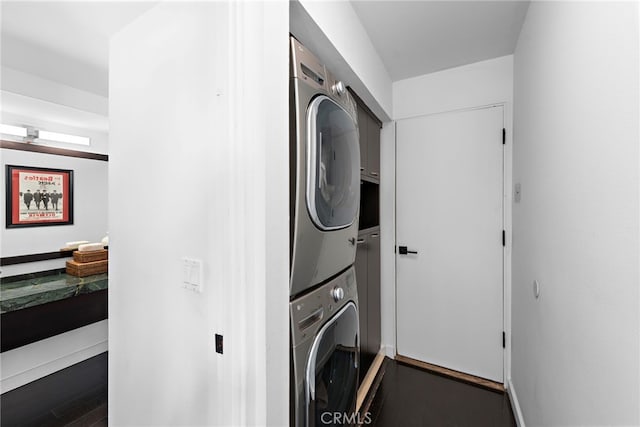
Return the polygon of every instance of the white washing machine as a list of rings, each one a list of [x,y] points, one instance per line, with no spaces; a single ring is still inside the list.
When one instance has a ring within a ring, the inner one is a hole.
[[[355,262],[360,192],[360,162],[356,104],[343,83],[335,79],[320,61],[295,39],[291,36],[291,68],[290,91],[291,130],[290,151],[290,211],[291,217],[290,242],[290,296],[296,296],[323,283],[344,271]]]

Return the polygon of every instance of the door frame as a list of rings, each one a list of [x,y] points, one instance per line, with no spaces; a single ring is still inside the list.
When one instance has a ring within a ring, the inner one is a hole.
[[[513,184],[512,173],[513,167],[512,162],[513,156],[512,145],[512,115],[511,104],[507,102],[498,102],[489,104],[405,117],[394,121],[394,189],[393,193],[394,203],[394,228],[393,233],[394,247],[397,247],[397,182],[398,160],[397,151],[398,147],[397,132],[397,124],[402,121],[420,117],[428,117],[443,114],[464,112],[495,107],[503,107],[503,127],[505,131],[505,140],[502,153],[503,158],[502,191],[502,223],[506,236],[503,251],[503,330],[505,334],[505,346],[503,350],[503,382],[506,389],[510,388],[511,382],[511,302],[512,283],[511,270],[512,248],[512,192]],[[398,300],[397,255],[394,250],[394,356],[398,356]]]

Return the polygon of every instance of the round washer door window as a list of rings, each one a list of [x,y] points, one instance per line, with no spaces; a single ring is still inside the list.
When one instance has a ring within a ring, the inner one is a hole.
[[[320,329],[315,338],[309,354],[309,358],[306,367],[306,412],[307,427],[322,426],[346,425],[341,423],[334,424],[336,415],[343,417],[353,416],[355,409],[358,381],[359,339],[359,327],[357,310],[353,302],[350,302]]]
[[[360,161],[358,132],[355,121],[341,106],[326,96],[319,96],[312,101],[308,109],[307,118],[307,206],[310,216],[317,227],[323,230],[333,230],[348,227],[356,220],[359,206],[360,190]]]

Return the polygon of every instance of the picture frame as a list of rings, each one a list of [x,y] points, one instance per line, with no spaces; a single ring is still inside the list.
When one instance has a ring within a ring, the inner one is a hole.
[[[73,189],[74,181],[73,170],[57,169],[38,167],[6,165],[6,228],[14,228],[65,225],[72,225],[74,220],[73,210]]]

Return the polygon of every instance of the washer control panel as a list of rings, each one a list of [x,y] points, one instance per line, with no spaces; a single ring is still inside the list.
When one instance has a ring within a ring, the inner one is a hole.
[[[313,337],[316,331],[330,318],[336,313],[346,304],[350,301],[357,303],[357,287],[354,268],[351,267],[339,276],[325,284],[318,287],[310,292],[295,299],[290,302],[290,313],[291,329],[294,343],[299,343]]]

